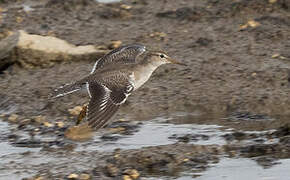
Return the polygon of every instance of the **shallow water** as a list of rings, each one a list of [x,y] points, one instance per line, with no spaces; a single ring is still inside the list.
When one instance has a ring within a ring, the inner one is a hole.
[[[290,165],[290,159],[283,159],[279,160],[277,165],[266,169],[258,165],[257,162],[247,158],[239,158],[235,159],[229,158],[223,158],[219,163],[211,168],[205,172],[199,177],[195,180],[206,180],[210,179],[221,180],[243,180],[247,179],[264,180],[285,180],[290,179],[290,173],[289,169]],[[178,180],[186,180],[181,178]]]
[[[171,124],[163,123],[145,122],[142,126],[139,131],[131,135],[126,136],[116,141],[101,141],[100,136],[95,136],[94,140],[90,142],[81,143],[76,150],[81,151],[90,151],[94,150],[103,151],[112,151],[118,148],[125,149],[138,149],[144,147],[163,145],[172,144],[177,142],[178,140],[167,138],[175,134],[190,134],[205,135],[209,136],[209,140],[199,139],[196,141],[192,141],[191,143],[202,145],[208,145],[215,144],[222,145],[226,143],[224,139],[220,136],[226,133],[226,131],[220,131],[221,126],[213,125],[208,125],[186,124]],[[96,145],[92,145],[93,142]]]
[[[165,123],[162,119],[157,119],[150,121],[144,122],[141,126],[139,130],[131,135],[115,135],[121,137],[118,139],[105,141],[101,139],[102,133],[97,132],[92,140],[85,142],[75,142],[76,148],[66,152],[56,149],[50,152],[38,148],[16,147],[12,145],[4,137],[9,133],[11,126],[6,122],[0,121],[0,133],[1,137],[0,147],[0,179],[20,179],[26,177],[31,177],[46,167],[53,173],[62,173],[79,171],[88,169],[95,165],[95,161],[89,156],[94,156],[101,152],[111,152],[118,148],[125,149],[139,149],[143,147],[155,146],[171,144],[178,142],[178,140],[170,137],[174,135],[205,135],[209,137],[205,139],[202,138],[191,141],[187,143],[202,145],[223,145],[227,144],[222,135],[232,132],[232,129],[227,129],[221,126],[215,125],[185,124],[173,124]],[[259,165],[253,160],[245,158],[230,158],[222,157],[219,163],[211,165],[206,171],[195,174],[188,172],[183,173],[177,180],[187,180],[191,179],[204,180],[210,179],[221,180],[228,180],[233,179],[238,180],[242,180],[246,178],[253,179],[273,180],[276,179],[286,179],[290,177],[290,159],[284,159],[278,160],[278,164],[266,169]],[[241,141],[238,143],[251,143],[250,139],[243,142]],[[157,178],[160,179],[174,179],[171,177]],[[44,141],[47,136],[40,137]],[[253,133],[253,131],[248,131],[245,133]],[[26,134],[24,137],[28,137]],[[144,178],[149,180],[150,178]],[[23,133],[18,132],[23,135]],[[80,156],[85,158],[80,158]]]
[[[3,138],[9,133],[9,124],[7,122],[3,122],[0,118],[0,137],[1,135],[0,141],[1,139],[0,146],[0,160],[2,156],[11,154],[16,153],[23,153],[29,151],[31,151],[36,152],[40,150],[40,148],[34,148],[20,147],[16,147],[12,145],[8,142],[5,139],[7,138]],[[0,161],[0,165],[1,167],[1,163]]]

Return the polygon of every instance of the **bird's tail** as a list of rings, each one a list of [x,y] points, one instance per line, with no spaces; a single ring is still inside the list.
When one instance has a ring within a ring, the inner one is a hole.
[[[85,83],[77,82],[69,84],[68,84],[61,86],[53,91],[49,96],[49,99],[52,99],[64,96],[80,90],[84,87]]]

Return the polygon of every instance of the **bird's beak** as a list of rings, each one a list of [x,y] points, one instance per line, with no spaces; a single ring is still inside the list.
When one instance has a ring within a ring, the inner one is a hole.
[[[171,58],[167,59],[173,64],[184,65],[182,66],[187,66],[187,65],[176,60]]]

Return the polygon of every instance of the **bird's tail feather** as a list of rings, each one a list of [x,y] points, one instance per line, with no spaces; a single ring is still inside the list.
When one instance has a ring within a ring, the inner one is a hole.
[[[84,87],[85,84],[77,82],[69,84],[68,84],[61,86],[53,91],[49,96],[49,99],[52,99],[64,96],[80,90]]]

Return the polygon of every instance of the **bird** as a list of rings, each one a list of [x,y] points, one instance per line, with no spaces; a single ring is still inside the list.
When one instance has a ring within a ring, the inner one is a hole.
[[[187,65],[172,58],[164,51],[151,49],[141,44],[128,44],[115,49],[105,55],[96,61],[91,72],[86,76],[81,79],[69,84],[60,87],[54,90],[50,96],[52,98],[58,98],[80,90],[86,88],[89,96],[89,101],[87,106],[85,109],[85,114],[89,127],[97,130],[103,127],[109,123],[109,121],[119,108],[125,102],[132,92],[140,88],[150,77],[155,70],[160,66],[164,64],[172,64]]]

